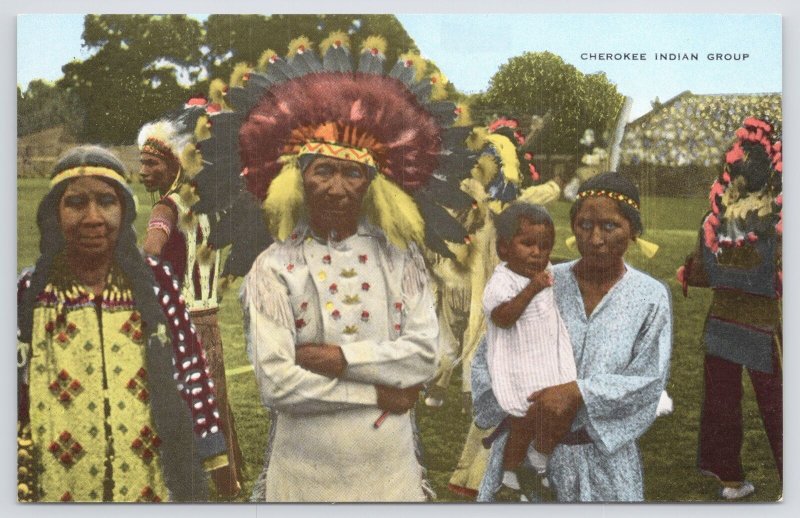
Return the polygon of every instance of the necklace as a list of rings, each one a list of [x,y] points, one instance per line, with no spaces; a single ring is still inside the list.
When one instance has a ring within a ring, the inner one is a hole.
[[[64,253],[55,258],[51,272],[51,282],[45,287],[45,293],[50,294],[55,297],[57,306],[61,308],[65,305],[73,305],[91,301],[96,298],[95,294],[87,289],[85,285],[78,280],[68,267]],[[107,274],[104,288],[100,296],[103,301],[115,303],[132,301],[132,292],[127,278],[116,263],[112,262]]]

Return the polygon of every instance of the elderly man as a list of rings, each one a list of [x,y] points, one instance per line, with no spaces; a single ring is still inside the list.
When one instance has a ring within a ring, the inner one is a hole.
[[[440,127],[410,62],[405,60],[394,68],[410,72],[389,78],[380,73],[384,60],[380,44],[366,45],[356,73],[341,69],[350,59],[342,34],[326,48],[323,67],[303,44],[288,62],[272,56],[265,76],[250,75],[250,84],[271,84],[249,111],[239,132],[241,164],[251,190],[261,197],[275,243],[257,258],[243,285],[243,300],[250,354],[264,405],[270,409],[271,431],[265,469],[252,497],[259,501],[421,501],[425,499],[423,470],[419,459],[412,408],[423,385],[434,375],[437,363],[438,321],[420,248],[429,236],[416,199],[409,194],[426,182],[436,168],[441,147]],[[287,71],[282,80],[270,70]],[[453,114],[453,105],[438,108]]]

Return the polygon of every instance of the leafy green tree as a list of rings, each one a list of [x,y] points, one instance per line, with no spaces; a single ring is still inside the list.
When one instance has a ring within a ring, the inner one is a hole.
[[[532,115],[548,116],[546,125],[537,139],[536,152],[574,154],[579,150],[579,141],[585,129],[592,128],[598,137],[602,137],[612,130],[624,98],[603,73],[585,75],[556,55],[549,52],[528,52],[511,59],[492,77],[489,88],[484,94],[475,96],[472,109],[473,118],[487,118],[496,115],[514,116],[521,121],[528,121]]]
[[[63,66],[64,78],[57,84],[76,96],[85,110],[84,126],[78,137],[85,141],[112,144],[130,143],[134,140],[137,130],[142,124],[175,107],[187,98],[189,90],[180,84],[178,74],[185,69],[189,75],[198,73],[201,61],[202,28],[200,22],[182,15],[155,16],[145,15],[86,15],[84,23],[83,44],[95,53],[84,62],[74,61]]]
[[[75,95],[61,88],[41,80],[33,80],[29,84],[24,93],[18,85],[17,90],[17,137],[23,136],[59,125],[64,125],[69,133],[76,134],[82,125],[84,114]]]

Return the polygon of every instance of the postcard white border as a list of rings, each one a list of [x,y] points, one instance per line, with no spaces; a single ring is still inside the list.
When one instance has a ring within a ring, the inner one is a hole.
[[[280,12],[305,13],[328,12],[351,13],[478,13],[482,12],[577,13],[725,13],[783,14],[784,165],[787,172],[784,187],[789,204],[784,215],[788,231],[784,238],[785,265],[800,254],[800,232],[795,231],[800,207],[791,202],[800,191],[799,182],[792,173],[797,160],[795,150],[800,148],[798,133],[800,114],[797,101],[800,90],[800,8],[797,1],[763,0],[717,0],[711,1],[683,0],[651,2],[628,0],[562,0],[551,2],[512,0],[465,0],[436,4],[429,0],[379,1],[348,0],[338,3],[321,0],[296,2],[228,0],[224,2],[204,0],[166,2],[154,0],[108,0],[101,2],[86,0],[12,0],[0,6],[0,69],[6,72],[6,84],[10,87],[16,76],[16,14],[31,13],[99,12],[136,13],[259,13]],[[783,504],[712,504],[549,505],[533,507],[522,505],[497,505],[492,508],[476,504],[376,505],[314,504],[310,505],[201,504],[148,506],[134,505],[18,505],[14,491],[16,466],[12,445],[15,437],[14,410],[15,393],[13,361],[2,363],[0,391],[7,417],[0,433],[0,493],[0,511],[5,516],[27,516],[68,518],[82,516],[154,516],[275,517],[325,515],[330,518],[349,517],[391,518],[412,515],[416,518],[456,516],[462,518],[498,513],[505,517],[530,516],[538,514],[592,517],[639,517],[645,512],[649,517],[672,516],[677,513],[702,514],[709,517],[767,513],[771,516],[796,515],[800,507],[798,494],[800,456],[790,440],[786,451],[784,486],[790,497]],[[0,124],[3,167],[0,174],[0,222],[0,242],[5,250],[0,256],[0,318],[6,350],[4,357],[11,360],[16,306],[14,282],[16,275],[16,214],[16,108],[9,87],[6,115]],[[785,409],[785,438],[797,436],[800,413],[791,396],[799,394],[797,378],[784,375],[784,394],[789,395]],[[800,315],[800,276],[796,267],[789,266],[784,276],[784,315]],[[784,320],[784,342],[788,343],[785,373],[800,369],[796,347],[800,334],[800,323],[796,317]],[[496,31],[502,38],[502,28],[487,28]]]

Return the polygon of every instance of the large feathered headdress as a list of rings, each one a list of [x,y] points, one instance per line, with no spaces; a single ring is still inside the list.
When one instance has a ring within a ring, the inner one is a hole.
[[[302,170],[312,156],[323,155],[362,162],[375,173],[364,202],[364,213],[395,245],[422,244],[443,255],[452,256],[444,241],[463,242],[467,233],[443,207],[460,209],[473,201],[458,188],[458,183],[448,180],[448,172],[455,164],[449,158],[447,129],[458,115],[454,104],[444,100],[446,80],[439,74],[425,75],[427,64],[418,54],[404,54],[388,73],[384,72],[386,42],[380,37],[367,37],[354,65],[346,33],[334,33],[320,44],[320,60],[306,37],[291,41],[286,59],[271,50],[265,51],[254,70],[237,69],[224,98],[231,111],[223,110],[209,119],[210,138],[199,143],[205,165],[193,180],[201,200],[195,208],[202,212],[225,210],[226,198],[219,193],[235,192],[243,184],[262,204],[270,234],[281,240],[288,237],[303,214]]]
[[[782,235],[782,142],[775,137],[771,124],[754,117],[748,117],[735,134],[736,140],[726,153],[723,171],[712,186],[709,197],[712,211],[704,222],[705,245],[716,254],[723,247],[740,246],[746,242],[755,242],[761,234],[777,233]]]

